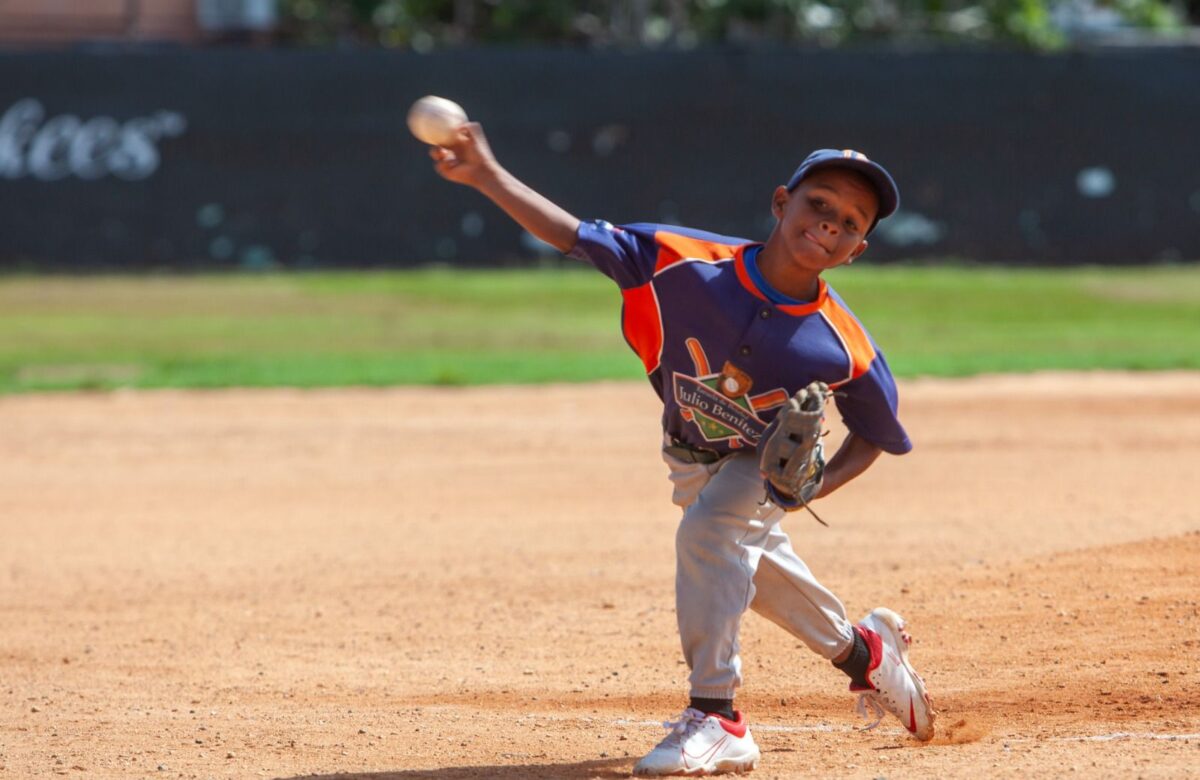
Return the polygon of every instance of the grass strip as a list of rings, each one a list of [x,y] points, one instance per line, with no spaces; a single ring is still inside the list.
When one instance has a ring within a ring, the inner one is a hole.
[[[609,280],[585,268],[476,271],[447,270],[200,276],[0,277],[0,392],[141,387],[322,386],[420,384],[462,385],[639,378],[642,368],[619,334],[620,293]],[[872,332],[897,376],[947,376],[1044,369],[1200,369],[1200,266],[1060,269],[1002,269],[955,266],[858,266],[829,273],[827,277]]]

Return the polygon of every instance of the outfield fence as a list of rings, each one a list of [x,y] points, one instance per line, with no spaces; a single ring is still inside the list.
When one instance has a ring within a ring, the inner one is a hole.
[[[483,123],[502,162],[531,184],[582,217],[684,224],[759,239],[770,231],[769,195],[807,152],[816,147],[854,147],[885,163],[902,185],[902,210],[876,233],[869,256],[881,261],[929,257],[1018,264],[1133,263],[1200,259],[1200,166],[1196,165],[1200,106],[1200,49],[1174,48],[1041,55],[990,51],[747,51],[730,49],[636,54],[566,50],[467,50],[420,54],[371,51],[119,49],[0,54],[0,270],[71,270],[409,266],[437,262],[473,265],[530,263],[548,250],[513,225],[479,195],[436,179],[424,150],[405,130],[404,116],[411,101],[427,92],[455,98]]]

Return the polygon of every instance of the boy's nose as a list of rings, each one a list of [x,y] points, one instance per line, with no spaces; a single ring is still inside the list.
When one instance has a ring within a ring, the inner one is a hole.
[[[837,228],[836,224],[827,220],[822,220],[820,224],[821,228],[826,232],[832,235],[837,235]]]

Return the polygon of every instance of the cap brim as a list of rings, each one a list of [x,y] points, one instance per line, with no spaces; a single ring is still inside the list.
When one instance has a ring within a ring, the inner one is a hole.
[[[816,170],[835,167],[851,169],[865,176],[874,186],[879,202],[879,207],[875,223],[895,213],[899,205],[899,194],[897,185],[890,175],[883,167],[872,161],[850,157],[841,157],[815,163],[805,172],[805,176]]]

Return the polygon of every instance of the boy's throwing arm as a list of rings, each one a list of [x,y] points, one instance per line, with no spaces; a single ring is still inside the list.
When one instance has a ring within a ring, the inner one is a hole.
[[[515,221],[532,234],[565,254],[575,246],[580,220],[556,204],[527,186],[497,163],[479,123],[468,123],[459,128],[456,142],[444,147],[433,147],[430,153],[435,162],[435,170],[447,180],[473,187],[493,201]]]

